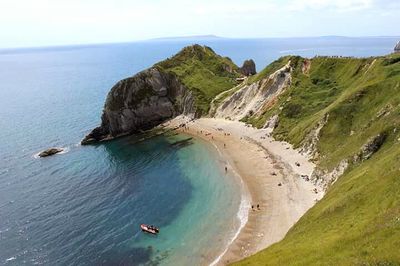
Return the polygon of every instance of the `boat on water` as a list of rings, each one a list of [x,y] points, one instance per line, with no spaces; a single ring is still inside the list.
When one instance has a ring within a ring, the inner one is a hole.
[[[140,226],[142,231],[145,232],[153,234],[155,234],[155,235],[159,233],[159,229],[156,227],[151,225],[141,224]]]

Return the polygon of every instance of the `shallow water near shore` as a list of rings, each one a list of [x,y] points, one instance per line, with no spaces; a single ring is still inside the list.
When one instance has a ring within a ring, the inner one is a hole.
[[[0,52],[0,265],[99,265],[159,263],[163,265],[183,265],[206,264],[214,260],[223,250],[239,226],[238,212],[241,199],[239,181],[223,172],[223,166],[213,146],[199,139],[173,144],[178,141],[188,139],[186,135],[159,136],[139,143],[133,136],[93,146],[81,147],[78,143],[87,132],[98,124],[106,95],[116,82],[150,66],[158,61],[171,56],[184,46],[195,42],[191,41],[147,42],[123,44],[6,50]],[[232,58],[235,63],[241,64],[244,59],[254,58],[259,70],[273,60],[290,53],[312,56],[318,54],[367,56],[385,54],[391,51],[394,39],[348,39],[331,42],[326,38],[316,40],[303,38],[296,41],[291,39],[235,40],[200,40],[196,43],[209,45],[218,53]],[[64,147],[66,152],[51,157],[40,159],[34,156],[48,147]],[[144,235],[139,229],[140,223],[150,223],[161,227],[160,236]]]
[[[9,180],[8,186],[13,186],[17,191],[2,191],[2,195],[14,199],[2,205],[1,241],[8,247],[0,249],[1,263],[19,265],[19,264],[100,265],[160,263],[164,265],[200,265],[210,263],[225,247],[229,237],[237,230],[239,222],[236,215],[240,201],[240,186],[222,171],[221,163],[213,147],[203,141],[179,134],[170,136],[159,136],[139,143],[133,136],[91,147],[75,147],[65,154],[53,156],[44,160],[32,158],[31,164],[43,170],[32,173],[16,184]],[[161,233],[156,236],[145,234],[139,228],[140,223],[155,224],[161,228]]]

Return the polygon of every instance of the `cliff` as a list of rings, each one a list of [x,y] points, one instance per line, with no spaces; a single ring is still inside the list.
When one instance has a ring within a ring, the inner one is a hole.
[[[146,130],[158,125],[166,120],[181,114],[197,117],[208,112],[212,99],[218,94],[233,87],[236,83],[235,79],[240,76],[239,69],[229,58],[219,56],[209,47],[197,45],[186,47],[172,57],[156,64],[151,68],[143,71],[129,78],[119,81],[111,90],[106,99],[101,120],[101,125],[90,132],[81,142],[84,145]]]
[[[128,134],[151,128],[166,120],[182,113],[196,117],[207,114],[222,118],[242,121],[258,128],[268,128],[267,132],[277,139],[286,141],[310,156],[318,167],[309,180],[325,188],[327,194],[295,224],[283,240],[237,264],[240,265],[261,265],[267,262],[272,265],[310,265],[331,264],[396,265],[400,260],[398,249],[400,234],[400,181],[400,77],[400,55],[396,54],[381,57],[361,58],[339,57],[316,57],[309,59],[296,56],[288,56],[280,58],[255,75],[249,76],[239,85],[235,79],[243,75],[243,69],[238,68],[229,58],[219,56],[209,47],[194,45],[185,48],[177,54],[130,78],[118,82],[111,90],[107,97],[100,126],[93,130],[81,143],[87,144]]]
[[[144,130],[150,129],[166,120],[179,114],[195,116],[196,110],[192,93],[181,83],[175,75],[161,71],[156,68],[152,68],[139,73],[132,77],[120,81],[112,88],[107,97],[101,120],[101,125],[95,129],[82,140],[82,144],[89,144],[95,142],[114,138],[120,136],[135,133]]]
[[[395,53],[400,53],[400,40],[395,47],[394,50]]]
[[[317,167],[309,180],[326,189],[326,195],[295,224],[283,240],[256,254],[238,263],[238,265],[261,265],[266,263],[273,265],[397,265],[400,261],[398,247],[400,236],[400,198],[398,192],[400,188],[400,147],[400,54],[392,54],[387,56],[364,58],[338,57],[316,57],[309,59],[296,56],[289,56],[281,58],[256,75],[247,79],[243,85],[224,99],[217,107],[216,116],[243,121],[259,128],[269,128],[268,132],[278,140],[284,140],[311,156]]]
[[[224,100],[216,110],[215,117],[236,120],[240,120],[247,116],[260,115],[263,110],[269,105],[290,85],[291,73],[290,61],[289,63],[270,75],[256,82],[244,85],[229,97]]]

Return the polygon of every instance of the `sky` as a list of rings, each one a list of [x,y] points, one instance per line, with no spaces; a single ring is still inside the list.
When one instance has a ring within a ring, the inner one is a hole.
[[[24,47],[116,42],[127,42],[154,38],[178,36],[205,35],[211,34],[224,37],[241,38],[326,36],[330,35],[351,36],[400,36],[400,0],[207,0],[201,1],[179,0],[64,0],[0,0],[0,47]]]

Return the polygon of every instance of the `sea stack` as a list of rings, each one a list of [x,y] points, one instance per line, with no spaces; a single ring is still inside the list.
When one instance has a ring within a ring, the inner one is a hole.
[[[240,71],[243,75],[247,76],[250,76],[256,74],[256,67],[255,62],[251,59],[247,60],[245,60],[241,68],[240,67]]]
[[[395,53],[400,53],[400,40],[395,47],[394,50]]]

